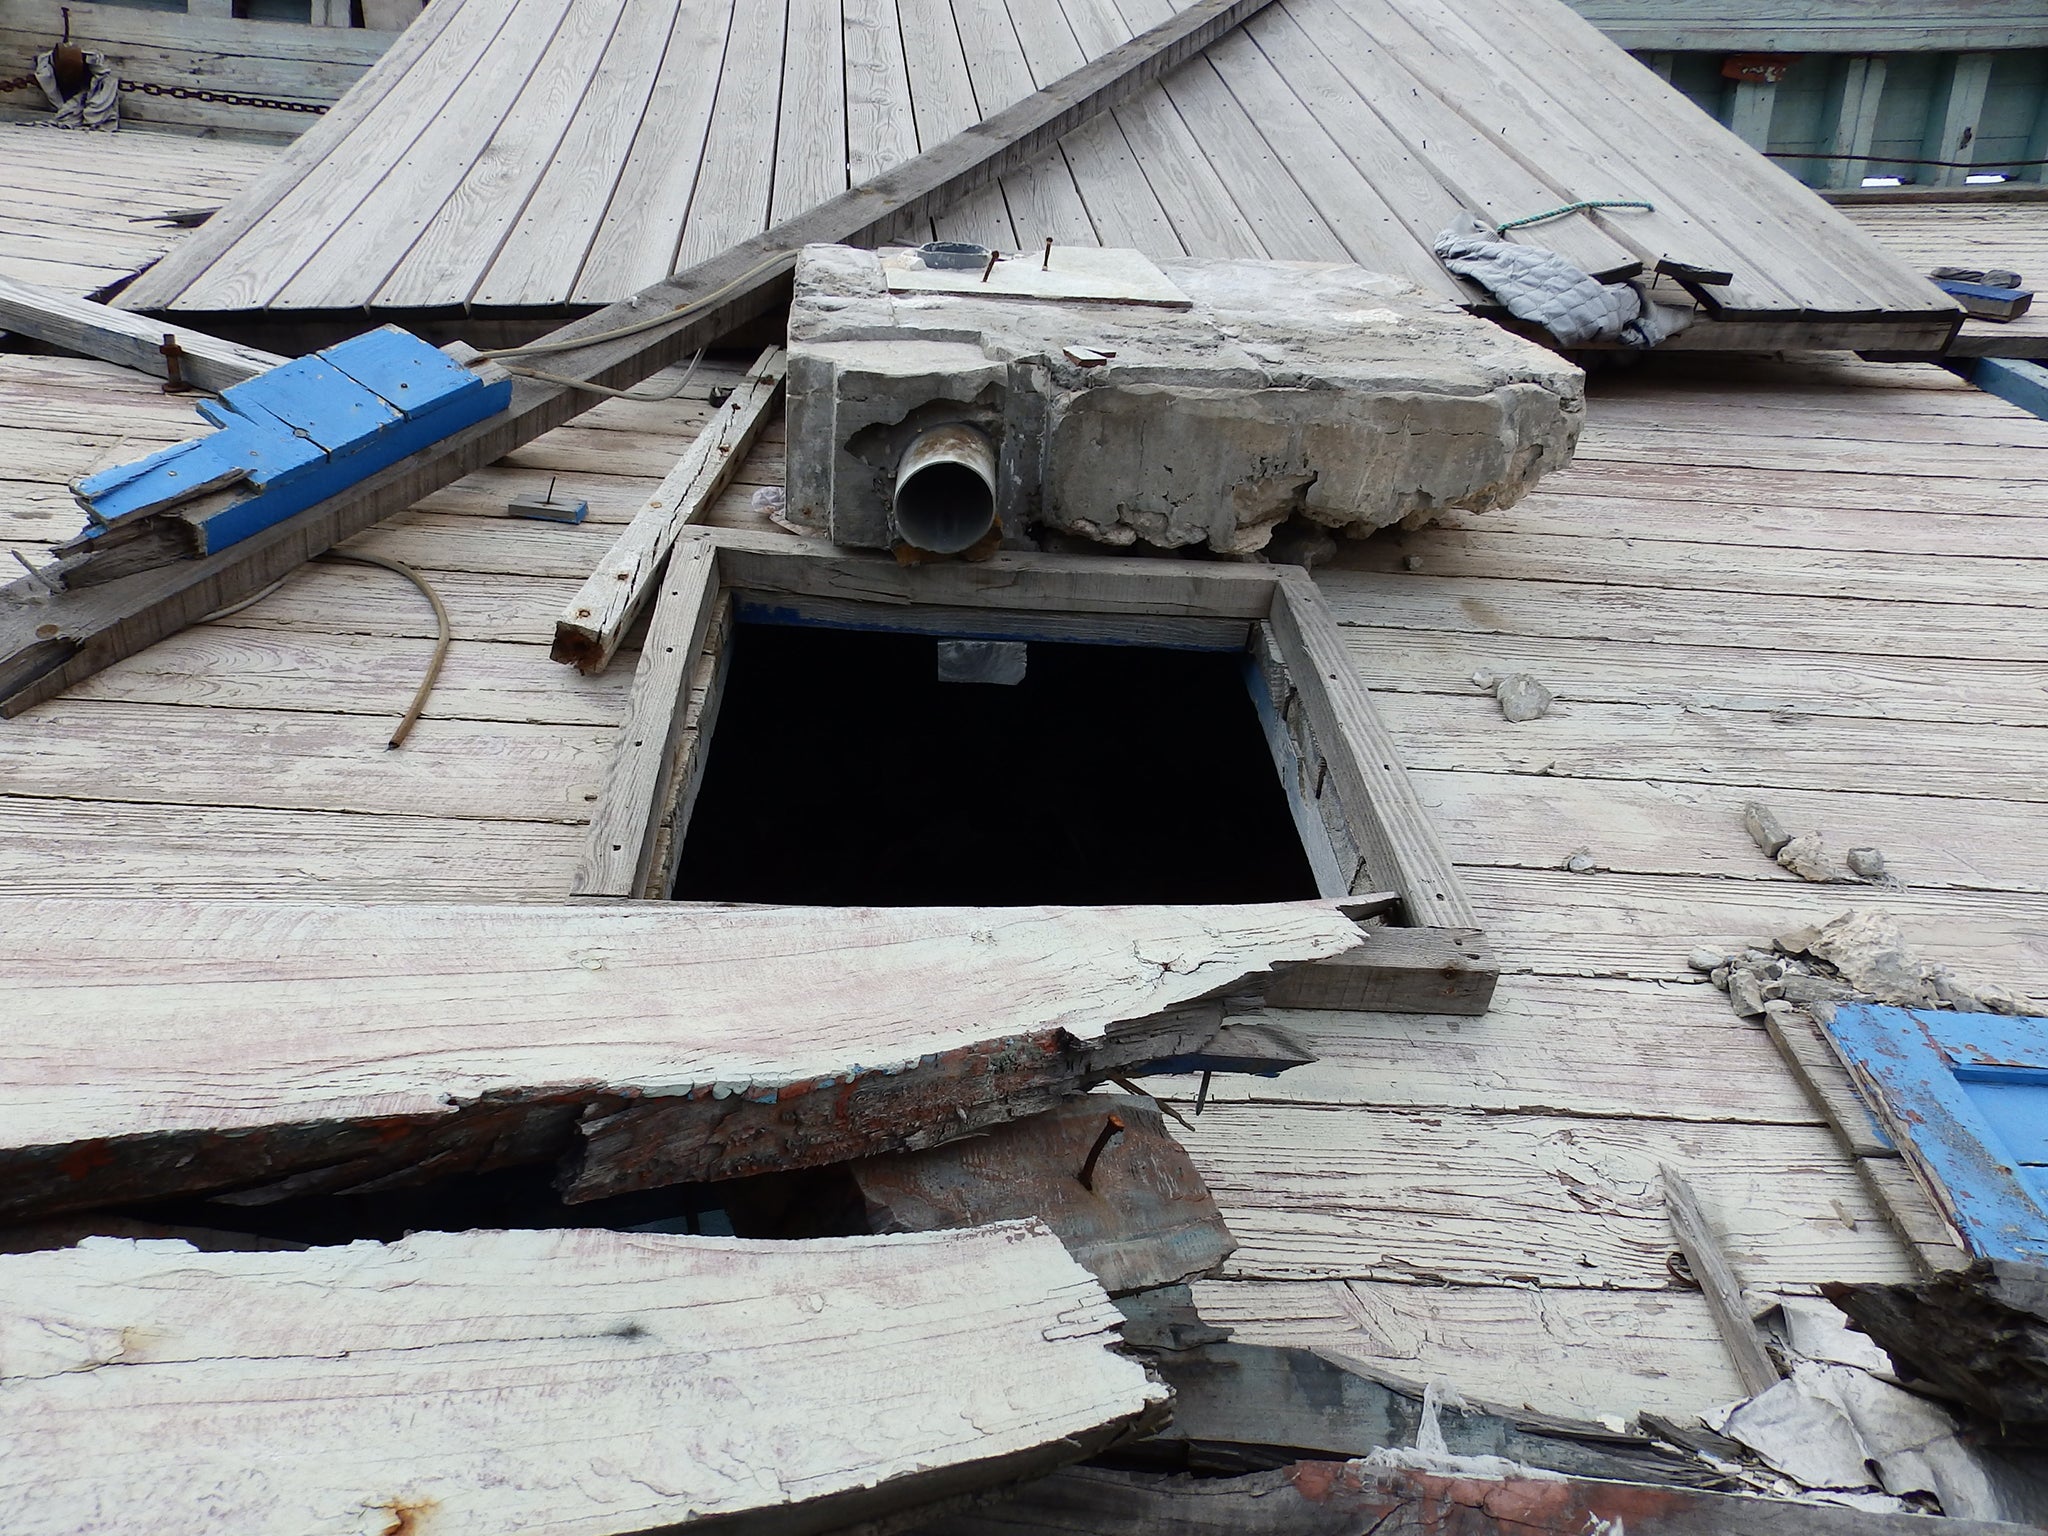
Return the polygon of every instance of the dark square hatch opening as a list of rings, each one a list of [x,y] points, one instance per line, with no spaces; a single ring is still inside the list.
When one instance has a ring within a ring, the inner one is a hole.
[[[1021,682],[943,681],[933,636],[743,622],[737,626],[702,779],[691,806],[672,895],[678,899],[809,905],[984,905],[1256,902],[1314,898],[1318,893],[1250,694],[1248,657],[1240,653],[1031,640]]]

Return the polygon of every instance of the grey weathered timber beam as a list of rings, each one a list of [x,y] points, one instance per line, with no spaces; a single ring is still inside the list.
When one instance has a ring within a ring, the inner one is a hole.
[[[1171,907],[850,910],[633,904],[320,904],[273,901],[0,899],[0,992],[11,1004],[0,1068],[0,1220],[18,1220],[151,1198],[234,1190],[244,1203],[569,1158],[569,1198],[830,1163],[934,1145],[1045,1108],[1096,1083],[1157,1064],[1225,1070],[1241,1054],[1222,997],[1255,992],[1270,971],[1342,954],[1358,942],[1350,901]],[[1274,1041],[1250,1040],[1251,1069],[1271,1071]]]
[[[1675,1236],[1708,1305],[1746,1392],[1753,1396],[1777,1384],[1781,1378],[1764,1347],[1723,1244],[1703,1212],[1688,1181],[1667,1164],[1660,1169],[1667,1208]]]
[[[168,378],[165,338],[173,339],[181,356],[180,371],[183,381],[215,393],[286,362],[283,357],[0,275],[0,331],[26,336],[62,349]]]
[[[1048,87],[899,166],[633,296],[566,325],[525,351],[541,372],[616,389],[630,386],[772,309],[803,245],[877,239],[900,219],[929,213],[1032,159],[1078,127],[1134,94],[1269,4],[1271,0],[1198,0],[1195,4]],[[314,556],[576,416],[602,398],[568,384],[522,376],[506,413],[454,435],[266,531],[217,554],[51,595],[27,578],[0,589],[0,715],[12,715],[275,581]]]
[[[590,675],[603,672],[650,596],[680,529],[699,520],[731,481],[781,397],[788,354],[778,347],[765,350],[738,388],[717,411],[605,555],[557,619],[550,657]]]
[[[1487,1013],[1499,979],[1499,964],[1479,930],[1437,927],[1369,927],[1362,930],[1365,943],[1351,953],[1294,970],[1268,984],[1265,995],[1269,1007],[1478,1016]]]

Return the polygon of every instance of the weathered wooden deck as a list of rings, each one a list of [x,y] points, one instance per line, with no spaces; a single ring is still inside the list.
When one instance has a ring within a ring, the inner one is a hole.
[[[1696,1409],[1739,1393],[1700,1297],[1672,1282],[1656,1164],[1681,1166],[1728,1235],[1745,1280],[1778,1287],[1905,1274],[1908,1255],[1769,1043],[1686,968],[1686,954],[1877,904],[1929,958],[2039,994],[2048,983],[2048,489],[2048,426],[1929,368],[1812,362],[1685,375],[1662,365],[1597,378],[1580,461],[1512,510],[1357,547],[1319,577],[1461,867],[1507,972],[1487,1018],[1300,1015],[1323,1060],[1270,1083],[1220,1082],[1186,1137],[1242,1246],[1201,1303],[1250,1339],[1324,1344],[1488,1398],[1577,1410]],[[383,745],[431,650],[432,616],[412,588],[384,571],[315,562],[256,605],[158,646],[0,728],[0,875],[10,892],[535,899],[565,894],[633,660],[591,679],[546,660],[553,616],[704,417],[703,387],[739,376],[730,360],[698,372],[683,403],[610,402],[359,541],[428,569],[452,609],[457,641],[426,716],[404,750]],[[189,407],[104,364],[0,357],[0,538],[26,549],[75,525],[64,479],[190,429]],[[1806,886],[1755,851],[1736,820],[1747,798],[1767,798],[1792,829],[1883,848],[1907,890]],[[1547,719],[1511,726],[1469,679],[1478,668],[1532,670],[1561,701]],[[551,476],[593,506],[583,528],[502,520],[507,496],[545,490]],[[758,527],[751,490],[779,479],[781,442],[773,428],[717,517]],[[1593,874],[1560,867],[1584,848]]]
[[[2048,289],[2048,198],[1992,199],[1961,194],[1952,200],[1923,199],[1843,204],[1842,211],[1870,237],[1919,272],[1945,266],[2018,271],[2028,288]],[[1958,356],[2048,357],[2048,300],[2038,300],[2030,312],[2014,321],[1967,320],[1949,351]]]
[[[113,133],[69,132],[41,124],[0,121],[0,275],[78,297],[93,296],[153,263],[186,234],[163,219],[165,213],[220,207],[269,166],[278,152],[272,145],[129,128]]]
[[[1189,0],[1072,0],[1008,7],[995,0],[606,0],[438,0],[352,92],[287,152],[286,168],[138,284],[124,306],[185,312],[526,307],[610,303],[733,246],[951,138],[1168,19]],[[1649,207],[1561,216],[1515,232],[1595,273],[1628,272],[1667,258],[1733,275],[1715,292],[1729,319],[1843,327],[1876,346],[1936,351],[1955,313],[1943,297],[1561,5],[1515,0],[1279,0],[1164,79],[1072,132],[1043,156],[899,234],[1037,251],[1043,242],[1134,247],[1151,254],[1357,262],[1455,300],[1465,295],[1432,255],[1432,240],[1465,208],[1506,224],[1590,200],[1636,199]]]

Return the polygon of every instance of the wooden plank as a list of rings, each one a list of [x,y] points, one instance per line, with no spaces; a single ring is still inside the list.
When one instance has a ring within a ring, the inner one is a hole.
[[[847,72],[840,0],[787,0],[787,30],[781,72],[780,114],[775,133],[774,176],[768,223],[779,223],[847,190],[850,154]]]
[[[1162,87],[1142,93],[1112,114],[1171,225],[1178,243],[1189,256],[1217,259],[1264,259],[1266,252],[1169,96]]]
[[[1964,52],[1942,63],[1943,84],[1934,97],[1922,151],[1924,159],[1958,162],[1932,168],[1935,185],[1961,186],[1975,157],[1975,140],[1983,113],[1996,54],[1985,52]]]
[[[714,415],[617,540],[557,620],[552,657],[587,674],[602,672],[648,601],[673,542],[684,526],[702,520],[707,508],[733,478],[764,423],[779,407],[787,365],[787,353],[773,346],[762,353],[743,382]]]
[[[1030,158],[1077,126],[1129,96],[1260,8],[1268,0],[1200,0],[1177,17],[918,159],[622,303],[567,325],[550,337],[548,357],[575,352],[574,377],[616,388],[626,388],[774,306],[777,289],[804,243],[850,240],[945,201]],[[21,583],[0,590],[12,598],[0,612],[0,712],[15,711],[203,616],[260,590],[334,542],[389,516],[588,408],[588,395],[571,386],[523,379],[506,414],[458,433],[220,555],[187,562],[31,605]]]
[[[1477,127],[1460,112],[1459,90],[1484,98],[1498,89],[1497,84],[1479,81],[1472,70],[1463,82],[1416,74],[1395,52],[1392,34],[1382,35],[1382,15],[1323,0],[1284,0],[1284,12],[1412,155],[1452,191],[1460,204],[1498,224],[1574,200],[1558,181],[1509,151],[1498,137]],[[1515,240],[1555,252],[1594,274],[1631,270],[1641,257],[1585,214],[1575,214],[1513,233]]]
[[[848,630],[930,634],[950,638],[1059,641],[1237,652],[1246,650],[1252,623],[1244,619],[1143,615],[1125,616],[1103,613],[1071,615],[1055,611],[1008,610],[997,607],[944,607],[921,604],[876,604],[834,598],[741,590],[736,594],[744,621]]]
[[[1106,247],[1138,249],[1156,257],[1185,254],[1171,223],[1113,116],[1104,116],[1082,127],[1062,140],[1061,147],[1100,243]],[[1043,80],[1122,44],[1131,31],[1111,0],[1061,0],[1065,27],[1053,24],[1057,18],[1052,8],[1028,7],[1019,18],[1020,36],[1036,76]]]
[[[1445,1380],[1469,1397],[1584,1417],[1625,1420],[1645,1410],[1686,1417],[1742,1395],[1711,1318],[1697,1292],[1446,1286],[1368,1282],[1239,1281],[1198,1282],[1193,1289],[1202,1317],[1232,1328],[1239,1341],[1311,1349],[1414,1380]]]
[[[777,161],[777,124],[783,82],[780,70],[763,67],[786,53],[789,0],[735,0],[726,56],[733,66],[723,70],[686,219],[670,270],[685,270],[782,221],[770,216]]]
[[[735,12],[734,0],[710,0],[706,3],[675,4],[672,26],[649,102],[662,102],[662,110],[643,112],[599,222],[576,256],[575,270],[555,269],[547,287],[566,292],[575,303],[616,303],[620,296],[659,282],[673,271],[701,168]]]
[[[1829,187],[1860,187],[1867,172],[1888,66],[1883,55],[1857,55],[1844,61],[1840,98],[1830,144],[1831,154],[1824,175]]]
[[[1273,1014],[1316,1058],[1275,1078],[1215,1077],[1204,1092],[1196,1075],[1151,1078],[1147,1086],[1188,1113],[1193,1102],[1343,1107],[1356,1111],[1399,1109],[1665,1119],[1686,1122],[1814,1126],[1824,1120],[1784,1071],[1771,1044],[1700,977],[1688,984],[1520,974],[1504,979],[1483,1024],[1468,1015],[1373,1011]],[[1278,976],[1264,988],[1269,1007],[1282,1008],[1300,970],[1328,967],[1327,961]]]
[[[570,137],[594,92],[601,100],[614,90],[611,51],[620,38],[629,7],[571,7],[558,31],[531,67],[505,114],[440,206],[406,248],[370,301],[372,307],[392,309],[425,308],[472,300],[484,274],[525,211],[547,193],[547,174],[556,163],[571,163],[590,146]],[[636,29],[624,39],[638,54],[645,55],[650,41]],[[585,180],[608,174],[608,169],[582,162]],[[560,302],[556,294],[529,302]]]
[[[1218,1266],[1234,1245],[1213,1201],[1179,1144],[1168,1133],[1156,1102],[1136,1095],[1087,1094],[1047,1111],[941,1147],[860,1160],[847,1170],[865,1208],[868,1230],[882,1234],[958,1229],[1035,1218],[1043,1221],[1108,1292],[1119,1294],[1179,1283]]]
[[[1266,617],[1281,579],[1275,567],[1089,555],[1069,556],[1003,551],[985,560],[906,568],[887,557],[846,554],[822,542],[720,529],[714,534],[725,579],[733,587],[770,593],[785,592],[887,605],[988,606],[1015,609],[1250,620]]]
[[[1240,1245],[1224,1271],[1229,1278],[1362,1279],[1461,1285],[1591,1286],[1661,1291],[1674,1284],[1665,1263],[1672,1247],[1656,1167],[1681,1163],[1726,1222],[1729,1249],[1754,1286],[1808,1293],[1821,1282],[1850,1274],[1890,1279],[1917,1274],[1917,1263],[1889,1228],[1828,1128],[1487,1113],[1440,1108],[1373,1112],[1285,1105],[1211,1104],[1175,1134],[1187,1145]]]
[[[628,897],[640,895],[646,886],[655,848],[655,825],[665,805],[677,735],[683,724],[683,688],[715,616],[720,592],[716,545],[710,538],[692,537],[678,542],[668,561],[631,692],[572,890],[576,895]]]
[[[512,894],[546,898],[567,890],[583,837],[580,827],[560,824],[214,806],[0,796],[0,869],[10,891],[25,897],[69,895],[83,888],[118,897],[388,899],[394,891],[418,900],[501,900]]]
[[[264,307],[325,243],[338,220],[352,218],[376,189],[382,170],[398,145],[414,145],[493,45],[514,9],[511,0],[465,0],[423,16],[372,68],[359,91],[352,91],[289,147],[277,163],[236,200],[123,292],[120,307],[142,311],[168,310],[231,311]],[[431,56],[435,68],[414,79],[413,69]]]
[[[1175,1013],[1220,990],[1238,990],[1270,968],[1338,954],[1356,942],[1352,922],[1336,904],[1109,909],[1009,908],[997,919],[950,909],[827,910],[636,905],[318,905],[0,899],[4,983],[38,1022],[10,1036],[0,1077],[2,1202],[10,1217],[296,1177],[292,1190],[339,1189],[420,1169],[475,1169],[577,1154],[569,1198],[828,1162],[933,1144],[1047,1106],[1089,1079],[1181,1053],[1216,1034],[1222,1010]],[[62,930],[68,959],[32,954],[27,935]]]
[[[495,163],[485,153],[519,113],[523,82],[540,75],[559,76],[557,46],[574,55],[591,43],[588,6],[573,14],[565,0],[517,4],[438,111],[419,130],[404,153],[393,162],[388,149],[374,157],[384,170],[346,222],[338,223],[331,212],[312,213],[320,244],[263,301],[263,307],[316,310],[366,308],[377,302],[383,285],[414,244],[385,238],[384,229],[415,231],[415,241],[453,206],[460,217],[462,188],[477,165]],[[196,295],[181,295],[176,307],[193,308]],[[409,85],[393,92],[394,102],[413,95]],[[362,125],[366,136],[381,126],[373,119]]]
[[[1379,927],[1364,929],[1366,942],[1353,953],[1292,971],[1268,990],[1268,1002],[1275,1007],[1401,1013],[1483,1015],[1489,1010],[1500,970],[1480,932],[1472,929]]]
[[[82,299],[12,280],[0,274],[0,329],[166,378],[168,366],[162,345],[169,336],[179,349],[181,377],[200,388],[217,392],[287,361],[277,355],[225,341],[186,328],[155,322]]]
[[[1014,1223],[977,1230],[804,1245],[587,1230],[417,1233],[401,1242],[266,1253],[197,1253],[184,1243],[111,1240],[0,1259],[0,1295],[52,1345],[12,1357],[3,1395],[14,1432],[0,1502],[9,1527],[25,1532],[112,1522],[140,1536],[217,1523],[229,1528],[442,1522],[450,1529],[542,1528],[621,1536],[716,1521],[737,1532],[819,1532],[1043,1472],[1163,1419],[1166,1390],[1112,1349],[1121,1317],[1043,1226]],[[820,1359],[860,1386],[814,1401]],[[729,1393],[702,1390],[703,1362],[725,1361]],[[203,1420],[204,1455],[189,1443]]]
[[[1714,1316],[1746,1394],[1752,1397],[1776,1385],[1782,1376],[1766,1352],[1738,1278],[1719,1237],[1701,1208],[1691,1185],[1669,1164],[1660,1167],[1664,1196],[1677,1243]]]
[[[984,116],[1028,95],[1035,84],[1019,33],[1043,22],[1059,23],[1057,7],[1037,8],[1020,23],[1000,0],[953,0],[952,7],[974,92]],[[1014,242],[998,242],[996,248],[1034,250],[1049,236],[1062,244],[1097,244],[1092,223],[1065,158],[1057,148],[1003,176],[1002,191],[1014,234]],[[1045,80],[1068,72],[1048,66]]]
[[[1448,858],[1427,819],[1362,681],[1347,660],[1338,624],[1307,574],[1287,567],[1278,579],[1269,624],[1312,731],[1323,744],[1337,789],[1367,865],[1364,877],[1370,887],[1395,889],[1404,898],[1409,926],[1471,929],[1479,926]]]
[[[844,0],[843,12],[848,173],[854,182],[866,180],[916,156],[919,141],[897,0]]]
[[[625,0],[603,57],[554,152],[533,157],[541,172],[521,205],[501,210],[494,253],[471,257],[475,279],[465,300],[476,306],[552,305],[569,293],[600,226],[614,206],[615,188],[626,170],[635,140],[648,116],[690,115],[686,104],[665,98],[659,114],[649,110],[674,28],[682,26],[685,11],[701,15],[711,8],[665,0]]]

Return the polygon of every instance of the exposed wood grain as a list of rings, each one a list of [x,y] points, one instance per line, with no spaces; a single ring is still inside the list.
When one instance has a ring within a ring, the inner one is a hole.
[[[119,310],[13,280],[0,273],[0,332],[11,332],[166,378],[168,363],[163,348],[168,336],[180,350],[181,378],[201,388],[218,392],[286,361],[283,357],[223,341],[190,329],[152,322]]]
[[[1292,1106],[1213,1105],[1175,1133],[1188,1147],[1240,1244],[1225,1270],[1231,1278],[1428,1280],[1477,1285],[1605,1286],[1659,1290],[1672,1284],[1665,1262],[1671,1245],[1657,1173],[1659,1162],[1681,1162],[1726,1220],[1729,1249],[1756,1286],[1805,1290],[1844,1273],[1896,1277],[1918,1272],[1825,1127],[1738,1125],[1410,1110],[1366,1113]]]
[[[1275,1006],[1331,1010],[1480,1015],[1488,1011],[1499,969],[1477,930],[1418,927],[1367,928],[1365,944],[1351,954],[1290,973],[1267,999]]]
[[[849,122],[847,110],[847,75],[840,0],[787,0],[787,30],[781,70],[780,114],[774,137],[776,152],[769,222],[780,223],[844,191],[849,184]]]
[[[1356,932],[1337,906],[1315,903],[1236,907],[831,910],[540,904],[322,906],[282,903],[0,899],[0,980],[37,1022],[9,1035],[0,1072],[3,1207],[15,1216],[280,1179],[340,1189],[428,1164],[446,1170],[555,1159],[585,1137],[571,1198],[927,1146],[1042,1107],[1086,1082],[1090,1053],[1157,1039],[1175,1057],[1187,1032],[1170,1012],[1280,966],[1342,953]],[[31,934],[66,933],[63,958],[34,955]]]
[[[141,1536],[213,1525],[228,1529],[407,1528],[418,1522],[476,1536],[513,1527],[621,1535],[713,1523],[738,1532],[817,1532],[1050,1469],[1162,1417],[1166,1390],[1110,1348],[1122,1319],[1044,1227],[1020,1222],[968,1231],[801,1245],[583,1230],[414,1234],[403,1241],[280,1253],[198,1253],[184,1243],[99,1239],[71,1249],[0,1258],[0,1295],[42,1343],[11,1352],[0,1394],[10,1428],[0,1518],[24,1536],[112,1522]],[[806,1408],[821,1367],[848,1385]]]
[[[1711,1318],[1697,1292],[1442,1286],[1354,1280],[1346,1282],[1198,1282],[1194,1291],[1203,1317],[1234,1329],[1240,1341],[1322,1349],[1414,1380],[1447,1380],[1468,1397],[1563,1412],[1625,1419],[1645,1410],[1690,1415],[1741,1395]]]
[[[603,671],[650,596],[674,541],[683,527],[699,520],[739,469],[761,428],[778,407],[787,366],[786,352],[772,346],[761,355],[743,382],[713,416],[609,550],[557,621],[553,657],[587,674]]]
[[[1766,1352],[1738,1276],[1711,1221],[1706,1216],[1690,1183],[1668,1164],[1660,1167],[1665,1199],[1676,1240],[1716,1322],[1747,1395],[1754,1396],[1776,1385],[1782,1376]]]

